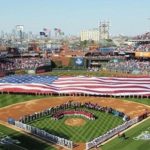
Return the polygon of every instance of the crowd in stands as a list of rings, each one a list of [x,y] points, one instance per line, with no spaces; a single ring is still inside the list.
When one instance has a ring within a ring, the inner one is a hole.
[[[43,66],[47,64],[50,64],[50,60],[45,58],[41,58],[34,57],[30,58],[10,58],[9,60],[0,62],[0,71],[5,71],[9,70],[7,71],[14,70],[23,70],[34,69],[38,67]]]
[[[144,52],[150,52],[150,43],[136,43],[138,44],[128,45],[123,45],[115,48],[112,54],[108,54],[110,53],[103,55],[100,53],[96,55],[95,56],[93,51],[93,54],[85,56],[88,57],[92,57],[102,59],[102,60],[107,59],[119,58],[124,59],[124,57],[120,55],[117,56],[113,54],[116,52],[119,54],[122,54],[122,51],[124,55],[125,52],[135,52],[139,51]]]
[[[131,45],[126,45],[118,47],[117,47],[115,51],[118,52],[138,52],[136,51],[145,52],[150,52],[150,44],[139,44],[135,46]]]
[[[150,32],[148,32],[141,35],[137,35],[136,37],[133,37],[133,40],[137,40],[137,44],[133,45],[124,45],[116,48],[116,51],[121,52],[127,52],[125,51],[133,52],[140,51],[145,52],[149,52],[150,50],[150,41],[149,43],[150,39]],[[144,42],[146,43],[143,43]]]
[[[104,56],[104,55],[99,54],[98,56],[91,56],[93,55],[89,56],[91,55],[85,57],[89,58],[87,57],[93,58],[97,58],[101,60],[114,59],[124,59],[124,56],[119,56],[121,55],[117,56],[113,55],[113,56],[109,54]]]
[[[135,47],[131,45],[126,45],[118,47],[117,47],[115,51],[118,52],[134,52],[135,51]]]
[[[131,73],[140,74],[138,73],[142,74],[144,73],[145,74],[149,74],[150,72],[150,62],[148,61],[143,61],[135,60],[131,59],[133,60],[129,60],[121,62],[111,62],[107,63],[105,67],[109,70],[112,71],[120,72]]]
[[[150,44],[142,44],[138,46],[135,51],[150,52]]]
[[[138,35],[132,39],[135,40],[150,40],[150,32],[147,32],[141,35]]]

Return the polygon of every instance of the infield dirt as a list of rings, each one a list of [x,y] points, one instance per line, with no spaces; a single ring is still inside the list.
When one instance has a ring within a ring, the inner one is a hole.
[[[0,108],[0,119],[4,121],[7,121],[8,117],[11,117],[17,120],[18,119],[22,116],[29,114],[30,114],[41,111],[50,107],[56,106],[67,102],[71,100],[71,101],[82,102],[84,103],[85,102],[97,103],[98,105],[103,106],[111,107],[119,111],[121,111],[128,115],[132,118],[139,115],[143,114],[146,111],[144,110],[150,111],[150,107],[142,104],[133,102],[125,101],[113,98],[108,98],[90,97],[49,97],[51,98],[38,99],[12,105],[6,107]]]

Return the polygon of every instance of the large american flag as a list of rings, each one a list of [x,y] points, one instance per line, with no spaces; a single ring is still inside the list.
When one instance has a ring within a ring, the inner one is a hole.
[[[141,78],[127,78],[107,77],[87,77],[83,76],[69,77],[46,76],[35,75],[15,75],[6,77],[0,79],[0,91],[3,92],[12,92],[33,93],[54,93],[61,94],[63,93],[68,94],[72,93],[96,95],[106,95],[121,96],[134,95],[138,95],[149,96],[150,94],[150,78],[146,77]]]

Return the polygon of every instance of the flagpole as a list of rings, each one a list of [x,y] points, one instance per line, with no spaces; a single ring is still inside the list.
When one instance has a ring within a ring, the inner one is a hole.
[[[49,31],[49,37],[51,40],[51,31]]]
[[[57,30],[55,30],[55,39],[57,39]]]

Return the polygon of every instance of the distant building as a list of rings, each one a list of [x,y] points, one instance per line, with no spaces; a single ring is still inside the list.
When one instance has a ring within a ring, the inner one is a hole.
[[[104,22],[100,22],[99,27],[94,29],[89,30],[81,31],[80,35],[81,41],[88,40],[92,40],[96,42],[100,42],[98,41],[105,39],[109,39],[109,22],[103,21]]]
[[[100,35],[100,39],[103,39],[101,40],[105,39],[109,39],[109,22],[103,21],[104,22],[100,22],[99,29]]]
[[[100,40],[100,33],[98,29],[93,29],[89,30],[81,31],[80,35],[81,41],[88,40],[92,40],[96,42],[99,42]]]

